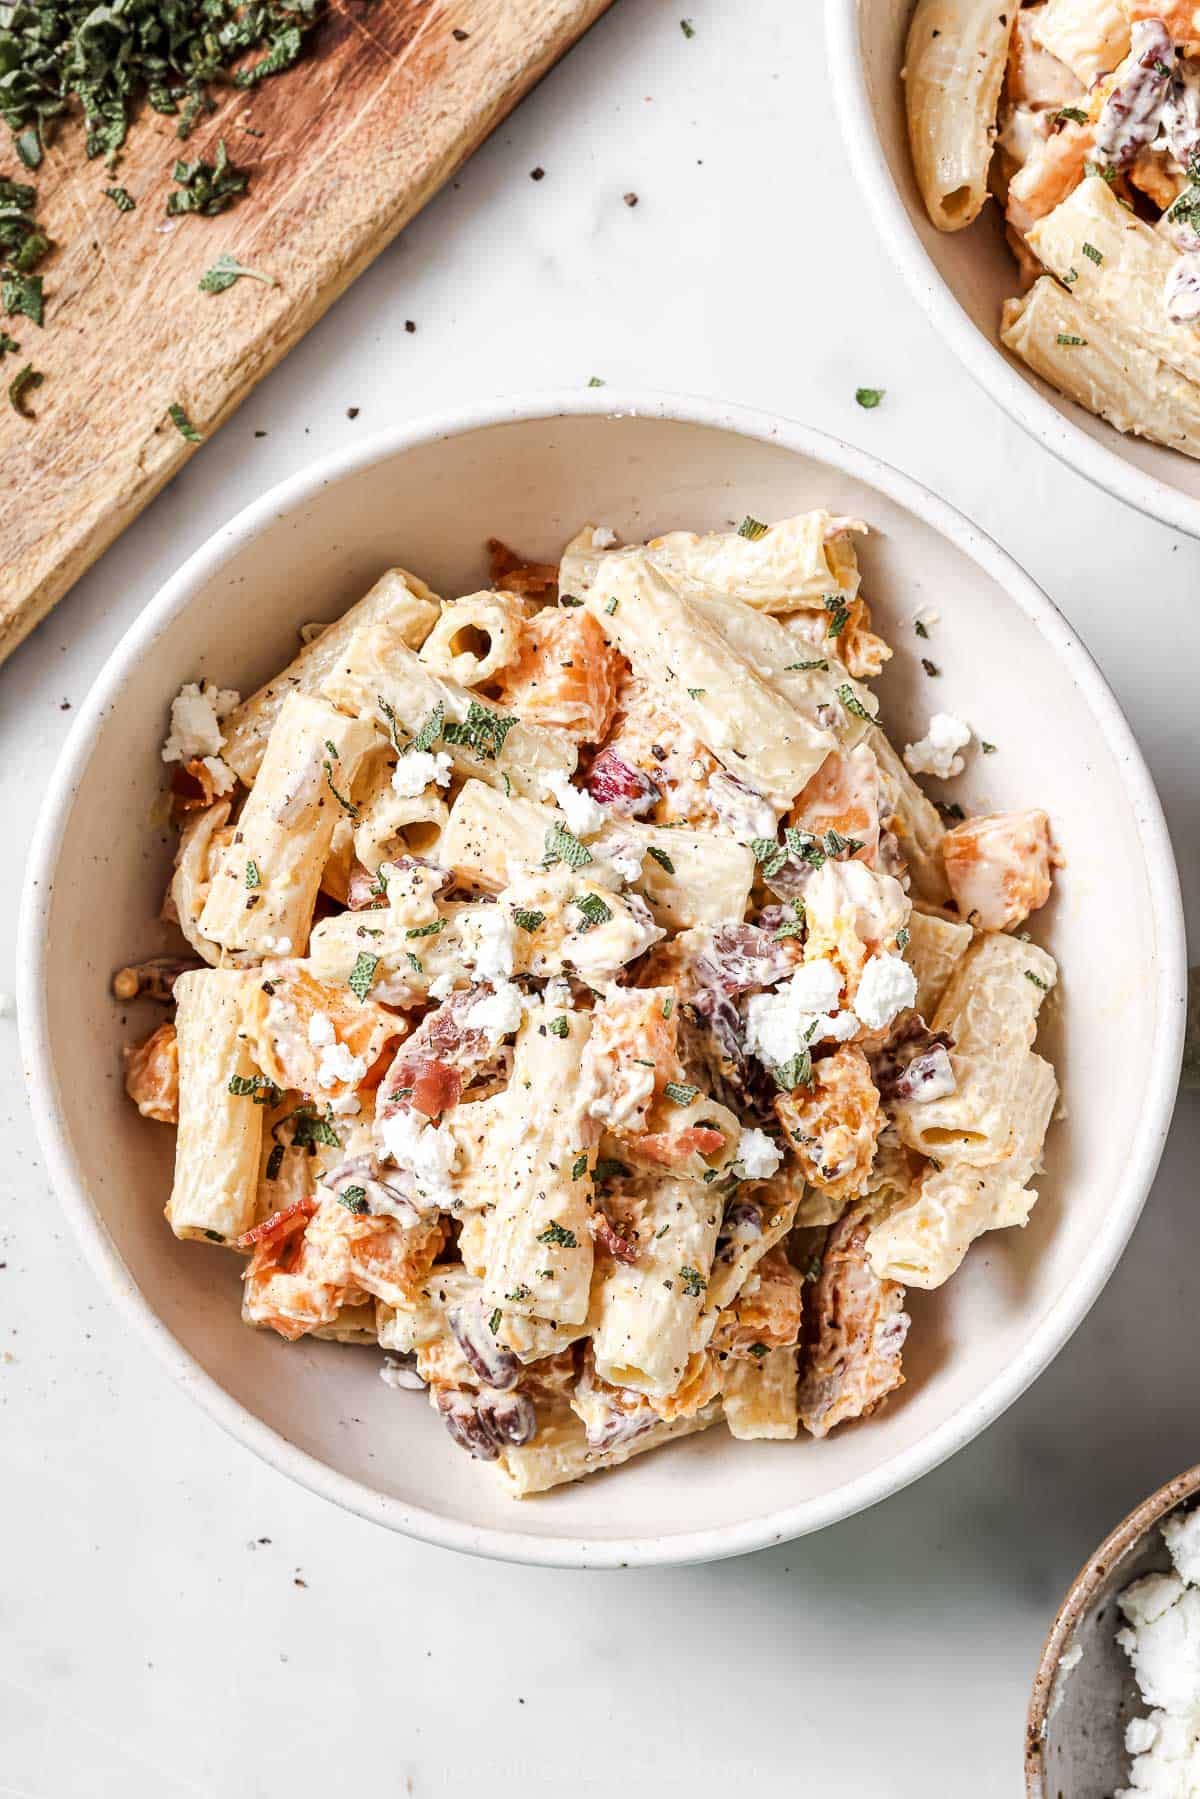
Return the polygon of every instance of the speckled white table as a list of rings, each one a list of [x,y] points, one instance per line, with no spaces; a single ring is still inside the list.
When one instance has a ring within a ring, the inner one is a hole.
[[[1200,1103],[1185,1095],[1152,1199],[1116,1277],[1075,1339],[1031,1391],[975,1445],[899,1497],[823,1535],[749,1559],[692,1570],[596,1575],[521,1570],[439,1554],[340,1514],[259,1464],[182,1399],[116,1320],[62,1226],[25,1109],[14,1020],[0,1025],[0,1793],[59,1799],[441,1794],[535,1795],[833,1791],[871,1799],[1018,1794],[1023,1709],[1038,1647],[1061,1588],[1096,1541],[1137,1497],[1200,1456],[1197,1408]],[[48,768],[79,699],[127,623],[179,562],[233,511],[315,454],[394,420],[487,394],[596,377],[714,395],[782,411],[856,440],[922,479],[992,531],[1070,614],[1106,671],[1143,744],[1168,810],[1193,927],[1200,917],[1196,678],[1200,670],[1200,547],[1126,512],[1031,446],[948,359],[885,260],[856,198],[824,88],[817,0],[687,1],[696,35],[680,32],[678,0],[622,0],[0,672],[0,987],[9,989],[20,872]],[[860,383],[888,390],[879,411],[855,408]]]

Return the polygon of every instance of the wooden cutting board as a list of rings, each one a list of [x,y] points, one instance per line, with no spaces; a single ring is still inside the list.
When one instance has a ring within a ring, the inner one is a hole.
[[[176,402],[207,438],[557,59],[607,7],[611,0],[334,0],[299,64],[249,92],[233,92],[182,146],[173,119],[142,109],[114,174],[84,156],[78,128],[63,129],[33,176],[5,156],[0,171],[36,182],[38,219],[58,247],[44,262],[45,328],[23,317],[0,319],[21,347],[0,364],[0,661],[6,656],[194,451],[167,416]],[[248,193],[215,219],[164,213],[175,156],[212,161],[219,137],[250,178]],[[274,288],[244,278],[221,295],[199,292],[198,279],[225,252],[275,278]],[[45,373],[44,384],[27,395],[33,423],[16,416],[2,390],[27,361]],[[137,208],[122,214],[102,190],[119,182]]]

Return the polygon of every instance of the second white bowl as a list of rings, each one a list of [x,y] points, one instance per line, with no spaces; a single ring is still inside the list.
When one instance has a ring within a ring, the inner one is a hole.
[[[911,166],[901,73],[913,0],[825,0],[828,62],[846,144],[865,200],[883,240],[923,310],[978,383],[1037,440],[1070,467],[1144,513],[1193,536],[1200,537],[1200,461],[1123,434],[1057,393],[1003,348],[998,338],[1002,302],[1021,291],[1016,265],[1005,243],[1000,215],[991,201],[975,224],[957,233],[941,233],[928,221]]]
[[[404,427],[315,466],[254,503],[183,567],[123,639],[82,707],[51,787],[31,861],[22,929],[20,1008],[33,1105],[54,1186],[110,1294],[193,1398],[276,1467],[365,1516],[445,1546],[527,1561],[589,1565],[685,1561],[738,1553],[842,1519],[933,1467],[996,1417],[1051,1360],[1103,1287],[1131,1231],[1154,1173],[1171,1111],[1180,1053],[1185,975],[1180,900],[1167,832],[1144,763],[1107,686],[1066,622],[1008,557],[946,504],[865,454],[788,422],[693,402],[605,392],[501,403]],[[423,1398],[384,1387],[375,1352],[248,1331],[238,1317],[239,1261],[221,1249],[174,1241],[161,1216],[171,1177],[172,1133],[141,1119],[121,1091],[120,1048],[151,1025],[110,999],[111,970],[157,948],[155,921],[172,847],[155,823],[166,707],[181,683],[204,676],[247,692],[288,660],[303,620],[333,617],[397,561],[452,595],[480,586],[489,533],[548,560],[589,516],[637,540],[670,527],[726,528],[747,514],[776,519],[819,504],[871,522],[862,554],[865,590],[897,654],[881,687],[886,721],[899,740],[921,733],[933,706],[952,706],[999,749],[972,762],[957,791],[971,808],[1045,805],[1066,858],[1054,902],[1037,920],[1037,934],[1060,960],[1064,977],[1040,1039],[1062,1075],[1067,1115],[1055,1127],[1031,1225],[982,1240],[946,1289],[912,1296],[906,1387],[878,1416],[820,1442],[735,1444],[720,1428],[566,1491],[516,1505],[455,1447]],[[921,608],[942,614],[929,645],[916,638],[911,619]],[[922,675],[917,650],[935,653],[942,678]]]

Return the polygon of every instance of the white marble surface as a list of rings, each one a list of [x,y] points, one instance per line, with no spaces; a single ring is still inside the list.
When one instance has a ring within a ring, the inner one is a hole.
[[[12,1017],[0,1019],[0,1517],[0,1793],[52,1799],[371,1795],[725,1794],[734,1782],[902,1799],[930,1793],[1017,1794],[1024,1704],[1039,1644],[1062,1587],[1096,1541],[1137,1497],[1200,1456],[1195,1394],[1200,1322],[1191,1292],[1200,1255],[1196,1194],[1200,1105],[1185,1095],[1149,1207],[1118,1272],[1083,1329],[1031,1392],[974,1446],[896,1499],[821,1536],[749,1559],[695,1570],[586,1576],[473,1563],[386,1535],[285,1484],[184,1401],[123,1330],[76,1254],[48,1190],[23,1097]],[[492,393],[605,377],[773,407],[860,442],[925,481],[994,532],[1069,613],[1103,666],[1147,751],[1174,833],[1193,930],[1200,915],[1195,683],[1200,660],[1196,546],[1123,510],[1032,447],[950,362],[885,261],[856,198],[819,70],[823,48],[815,0],[622,0],[0,672],[0,809],[7,848],[0,894],[0,986],[10,990],[18,880],[49,764],[100,661],[163,578],[232,511],[319,452],[399,418]],[[888,389],[878,412],[855,408],[857,384]],[[677,22],[685,2],[696,25],[689,41]]]

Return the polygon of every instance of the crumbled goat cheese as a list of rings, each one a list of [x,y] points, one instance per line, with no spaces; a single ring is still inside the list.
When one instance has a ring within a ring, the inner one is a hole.
[[[455,986],[455,976],[452,972],[448,971],[439,975],[430,983],[428,991],[431,998],[439,1002],[445,1001],[454,990]]]
[[[735,1160],[741,1168],[743,1176],[749,1180],[769,1178],[774,1175],[782,1160],[782,1154],[776,1142],[763,1130],[751,1127],[741,1129]]]
[[[607,525],[601,525],[593,528],[592,537],[592,549],[601,551],[610,549],[618,543],[618,536],[615,530]]]
[[[579,838],[593,835],[603,827],[607,816],[603,808],[586,793],[574,786],[567,775],[555,771],[542,773],[542,790],[552,795],[563,813],[569,830]]]
[[[320,1048],[334,1044],[336,1037],[336,1033],[332,1021],[326,1013],[317,1010],[308,1021],[307,1038],[310,1046]]]
[[[419,797],[434,782],[440,787],[448,787],[452,770],[451,758],[444,752],[431,752],[408,749],[400,757],[392,776],[392,789],[398,796],[408,798]]]
[[[613,868],[625,884],[631,884],[640,878],[646,851],[638,849],[637,845],[621,843],[612,850],[608,858]]]
[[[265,935],[263,939],[263,949],[266,954],[273,954],[277,956],[290,956],[292,948],[292,939],[286,935],[280,935],[276,937]]]
[[[500,904],[482,907],[468,922],[463,937],[463,954],[473,967],[476,981],[497,983],[511,979],[514,967],[515,924],[512,915]]]
[[[220,756],[207,756],[202,759],[202,765],[209,774],[215,796],[220,796],[233,791],[237,783],[237,777],[227,763]]]
[[[206,682],[185,684],[171,704],[171,729],[162,751],[163,762],[184,762],[218,756],[225,740],[219,724],[240,702],[240,695],[234,690],[220,690]]]
[[[591,1057],[589,1044],[585,1049],[580,1083],[585,1092],[591,1089],[585,1108],[589,1116],[596,1118],[611,1130],[620,1130],[641,1115],[645,1106],[653,1096],[655,1081],[654,1070],[641,1068],[625,1073],[621,1084],[619,1100],[614,1098],[610,1082],[606,1056]]]
[[[324,1090],[344,1083],[354,1088],[366,1076],[367,1064],[364,1058],[354,1056],[346,1045],[336,1042],[323,1047],[317,1071],[318,1085]]]
[[[1133,1718],[1126,1729],[1125,1746],[1132,1759],[1130,1787],[1119,1790],[1115,1799],[1189,1799],[1200,1790],[1200,1584],[1192,1584],[1200,1572],[1200,1506],[1189,1513],[1174,1513],[1161,1528],[1177,1572],[1170,1575],[1150,1574],[1122,1592],[1118,1604],[1128,1622],[1115,1639],[1130,1658],[1143,1702],[1152,1709],[1149,1717]]]
[[[1200,1586],[1200,1505],[1189,1512],[1175,1512],[1166,1519],[1161,1528],[1163,1537],[1180,1578],[1192,1585]]]
[[[854,1010],[861,1023],[869,1030],[879,1030],[890,1024],[900,1011],[914,1005],[918,986],[913,971],[902,958],[893,954],[875,954],[870,957],[863,968],[854,1002]]]
[[[345,1116],[357,1116],[361,1111],[361,1104],[355,1093],[347,1092],[333,1098],[329,1103],[329,1110],[336,1115]]]
[[[783,1065],[817,1041],[844,1041],[855,1034],[860,1026],[852,1011],[835,1011],[842,981],[834,965],[823,958],[803,965],[791,979],[771,991],[750,997],[747,1008],[747,1048],[771,1068]]]
[[[944,781],[962,773],[964,759],[955,753],[970,743],[972,734],[970,726],[952,715],[936,712],[930,719],[925,737],[903,747],[903,761],[912,774],[928,774]]]
[[[484,1030],[493,1041],[519,1028],[523,1009],[523,996],[520,989],[510,982],[503,982],[490,994],[477,999],[467,1012],[463,1022],[468,1028]]]
[[[449,1209],[455,1199],[450,1177],[457,1162],[458,1146],[447,1129],[424,1122],[420,1115],[410,1110],[395,1113],[383,1120],[380,1128],[384,1149],[397,1165],[411,1172],[422,1197],[430,1207]]]

